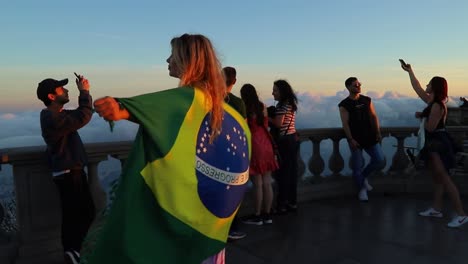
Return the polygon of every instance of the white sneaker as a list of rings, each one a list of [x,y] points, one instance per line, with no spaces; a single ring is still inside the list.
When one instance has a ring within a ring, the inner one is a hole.
[[[468,223],[468,216],[456,216],[446,225],[449,227],[454,228],[459,227],[464,224]]]
[[[367,188],[365,187],[363,187],[359,192],[358,196],[359,200],[364,202],[368,201]]]
[[[431,207],[426,210],[419,213],[420,216],[431,217],[442,218],[443,216],[442,212],[438,211]]]
[[[79,264],[80,260],[79,257],[74,255],[72,251],[66,251],[65,254],[65,263],[68,264]]]
[[[373,189],[373,188],[369,183],[367,178],[365,178],[364,183],[365,188],[366,186],[367,191],[372,191]]]

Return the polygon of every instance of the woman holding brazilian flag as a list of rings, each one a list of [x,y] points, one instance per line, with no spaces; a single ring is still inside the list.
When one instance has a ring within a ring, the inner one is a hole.
[[[94,104],[97,113],[107,120],[129,120],[140,125],[132,150],[124,167],[111,209],[90,230],[82,250],[82,263],[224,263],[224,249],[230,225],[242,199],[248,179],[250,148],[250,133],[244,119],[232,108],[223,102],[226,90],[220,64],[210,41],[205,36],[185,34],[171,40],[172,54],[167,60],[169,64],[169,75],[180,79],[180,87],[163,91],[126,98],[107,97],[96,100]]]

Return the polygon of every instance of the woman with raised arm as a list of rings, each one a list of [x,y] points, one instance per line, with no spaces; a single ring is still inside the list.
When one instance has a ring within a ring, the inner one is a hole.
[[[453,145],[445,126],[447,115],[447,109],[446,102],[448,98],[448,88],[447,81],[442,77],[434,76],[427,85],[425,91],[421,86],[410,64],[407,64],[401,61],[401,67],[408,73],[413,89],[422,100],[427,103],[427,107],[421,112],[416,112],[415,116],[422,119],[424,123],[425,133],[425,143],[420,155],[431,173],[434,185],[434,189],[433,206],[424,211],[419,213],[420,216],[443,218],[442,209],[444,191],[447,191],[452,202],[457,215],[448,223],[448,227],[458,227],[468,222],[468,218],[465,214],[458,190],[449,175],[449,169],[453,167],[455,163],[455,155]]]

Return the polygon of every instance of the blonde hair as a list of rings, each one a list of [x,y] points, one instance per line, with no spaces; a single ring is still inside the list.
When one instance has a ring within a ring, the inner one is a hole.
[[[211,104],[211,115],[210,124],[212,131],[210,142],[217,136],[220,130],[223,116],[223,103],[226,92],[226,84],[222,72],[221,65],[217,57],[213,47],[209,39],[202,35],[196,34],[183,34],[182,36],[173,38],[171,41],[173,59],[179,70],[182,73],[180,77],[180,85],[185,86],[200,87],[208,98],[208,100]]]

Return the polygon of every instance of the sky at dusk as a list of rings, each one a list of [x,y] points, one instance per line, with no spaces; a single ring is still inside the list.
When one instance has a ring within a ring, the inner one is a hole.
[[[36,97],[37,82],[49,77],[58,79],[69,78],[70,102],[68,108],[76,107],[78,92],[73,81],[73,72],[81,73],[90,80],[93,98],[105,96],[126,97],[176,87],[179,81],[168,76],[166,60],[170,53],[170,39],[185,33],[198,33],[206,35],[213,42],[223,66],[234,66],[238,73],[238,81],[232,93],[239,95],[241,84],[252,83],[257,89],[262,99],[269,105],[273,104],[271,93],[273,81],[282,78],[289,81],[299,96],[298,128],[340,127],[337,103],[347,95],[343,81],[350,76],[357,76],[362,83],[363,93],[372,96],[383,125],[418,125],[412,117],[423,105],[412,90],[407,73],[400,68],[398,59],[402,58],[412,65],[423,86],[435,75],[447,77],[452,105],[457,105],[458,96],[468,96],[468,15],[468,1],[406,1],[401,0],[385,1],[295,1],[184,1],[25,1],[5,1],[0,8],[0,27],[2,34],[0,45],[0,126],[0,148],[14,146],[16,142],[24,146],[41,144],[38,114],[43,105]],[[99,128],[106,129],[106,123],[94,115],[92,123],[82,131],[85,143],[104,140],[132,139],[136,128],[124,125],[114,133],[106,132],[98,133]]]

